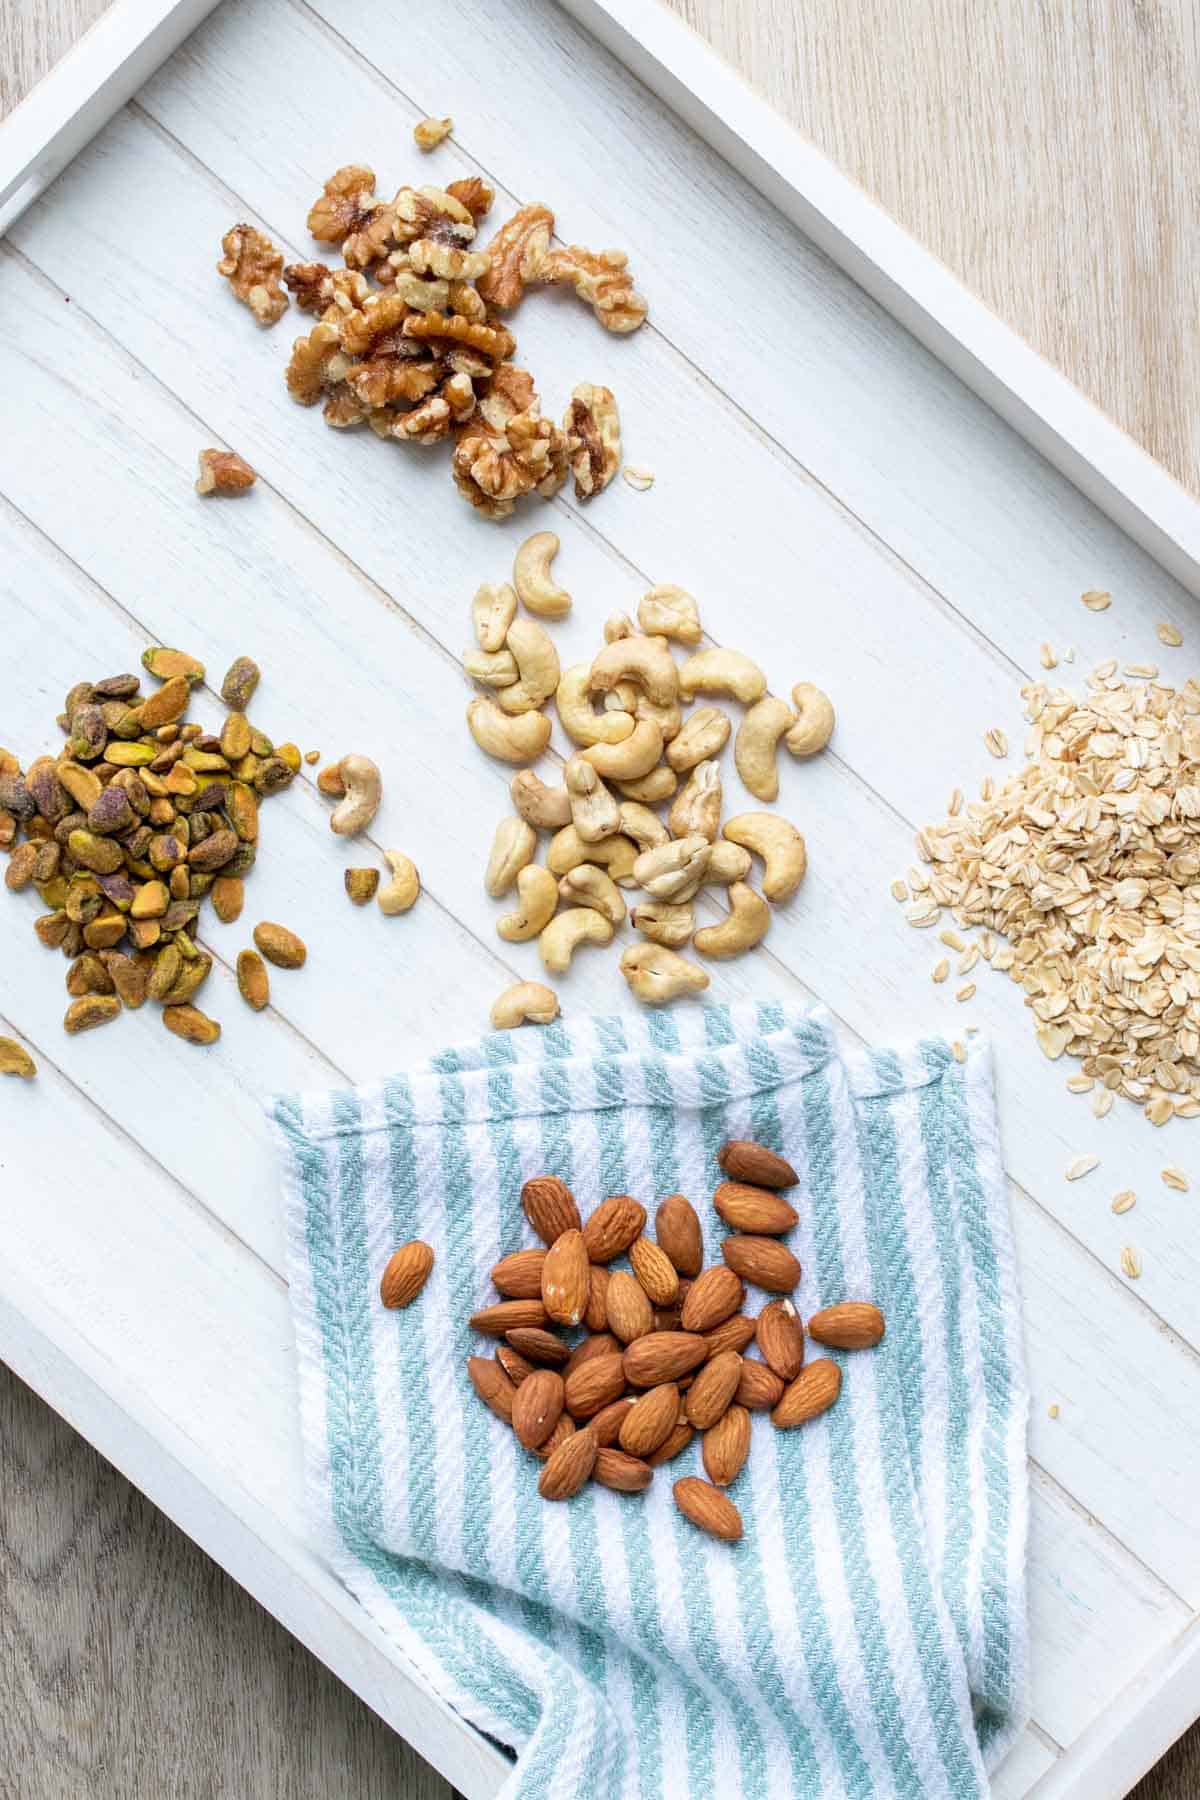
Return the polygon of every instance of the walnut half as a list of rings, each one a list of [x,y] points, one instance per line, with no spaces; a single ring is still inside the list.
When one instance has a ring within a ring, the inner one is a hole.
[[[238,223],[222,237],[223,259],[216,265],[218,273],[227,279],[236,298],[249,307],[260,324],[273,325],[288,307],[288,297],[278,283],[283,266],[283,255],[264,234],[246,223]]]
[[[611,389],[583,382],[574,389],[564,419],[568,461],[575,478],[575,496],[582,501],[592,498],[606,487],[616,473],[620,460],[620,429],[618,409]]]
[[[595,316],[606,329],[618,333],[628,333],[639,327],[648,313],[648,302],[634,290],[626,253],[618,250],[591,251],[575,244],[546,254],[537,275],[538,282],[549,284],[570,283],[580,298],[592,306]]]

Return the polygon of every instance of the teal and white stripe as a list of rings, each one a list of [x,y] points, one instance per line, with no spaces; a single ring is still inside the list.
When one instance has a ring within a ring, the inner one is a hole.
[[[309,1503],[322,1554],[451,1707],[516,1753],[505,1795],[530,1800],[664,1800],[714,1794],[729,1800],[972,1800],[1027,1718],[1025,1386],[1015,1268],[987,1051],[977,1040],[961,1065],[941,1040],[842,1058],[825,1018],[764,1006],[580,1021],[486,1038],[366,1089],[276,1099],[270,1110],[282,1151]],[[871,1355],[845,1356],[842,1400],[818,1423],[784,1434],[756,1414],[751,1458],[734,1488],[746,1536],[733,1548],[704,1539],[673,1508],[671,1481],[701,1467],[695,1444],[639,1498],[590,1487],[566,1507],[538,1500],[539,1465],[475,1399],[465,1376],[468,1313],[488,1299],[491,1263],[531,1239],[518,1203],[521,1181],[542,1170],[562,1174],[587,1212],[610,1192],[632,1192],[648,1206],[679,1190],[698,1206],[710,1261],[719,1259],[720,1224],[709,1203],[721,1141],[750,1135],[783,1150],[801,1174],[794,1246],[805,1270],[797,1302],[805,1315],[841,1298],[875,1297],[889,1320],[885,1343]],[[377,1277],[396,1243],[417,1235],[438,1259],[419,1303],[397,1316],[379,1307]]]

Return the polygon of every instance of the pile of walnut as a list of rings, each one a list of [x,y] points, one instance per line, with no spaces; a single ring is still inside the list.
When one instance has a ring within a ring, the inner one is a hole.
[[[551,247],[555,216],[540,202],[522,207],[482,249],[474,241],[495,196],[490,186],[476,176],[446,186],[401,187],[390,201],[376,197],[374,171],[353,164],[336,171],[308,215],[309,231],[321,242],[339,247],[346,267],[334,269],[321,262],[284,266],[282,255],[260,231],[242,223],[225,235],[219,271],[261,324],[274,324],[289,305],[280,277],[302,310],[319,316],[311,333],[296,340],[287,372],[288,390],[304,406],[323,401],[325,422],[339,429],[365,422],[382,438],[430,445],[454,435],[453,476],[461,494],[488,517],[504,518],[524,494],[553,495],[573,473],[577,498],[587,500],[607,486],[619,464],[620,436],[617,406],[609,389],[586,382],[575,388],[561,428],[542,415],[532,376],[512,362],[516,340],[502,321],[531,285],[570,284],[610,332],[630,333],[646,318],[647,303],[634,289],[624,252]]]
[[[829,699],[809,682],[794,686],[791,705],[768,694],[765,675],[746,654],[727,648],[699,649],[702,633],[696,601],[678,586],[655,586],[638,603],[638,627],[623,613],[609,617],[597,658],[562,671],[551,637],[537,619],[518,614],[518,597],[529,613],[561,619],[572,603],[549,572],[560,541],[545,531],[523,542],[515,557],[513,584],[484,584],[472,604],[477,647],[464,653],[465,672],[492,693],[467,705],[468,728],[484,752],[514,765],[532,764],[548,748],[552,721],[544,708],[553,696],[560,721],[580,751],[565,764],[562,787],[548,786],[528,768],[512,779],[514,812],[497,827],[484,879],[488,894],[497,899],[516,889],[517,907],[498,921],[497,932],[507,943],[538,939],[546,973],[563,974],[580,945],[609,943],[628,917],[645,941],[626,950],[619,966],[636,998],[655,1005],[708,988],[709,975],[678,952],[690,942],[703,958],[733,958],[759,943],[770,925],[770,906],[791,898],[807,871],[806,843],[795,827],[779,815],[755,810],[721,822],[723,787],[717,758],[732,734],[737,774],[754,797],[768,803],[778,797],[777,749],[781,742],[798,758],[823,750],[835,726]],[[554,1019],[559,1009],[554,991],[539,982],[521,982],[498,997],[490,1018],[497,1029]],[[726,887],[730,911],[720,923],[697,929],[693,900],[710,883]],[[727,711],[706,703],[685,716],[683,702],[726,695],[746,707],[735,736]],[[748,883],[754,853],[763,863],[761,894]],[[544,866],[536,861],[539,830],[552,832]],[[645,897],[629,912],[621,887],[640,887]],[[681,664],[671,653],[672,640],[691,652]],[[653,808],[670,801],[665,821]]]
[[[750,1455],[752,1410],[767,1410],[781,1430],[801,1426],[831,1408],[841,1391],[842,1367],[828,1356],[805,1365],[805,1330],[789,1296],[801,1278],[801,1265],[780,1238],[795,1227],[798,1215],[779,1190],[796,1184],[796,1172],[781,1156],[757,1143],[738,1139],[724,1144],[717,1159],[727,1177],[712,1196],[716,1211],[733,1232],[721,1245],[723,1262],[704,1270],[701,1221],[684,1195],[670,1195],[656,1208],[656,1242],[645,1236],[646,1209],[627,1194],[607,1198],[583,1224],[573,1194],[559,1178],[543,1174],[524,1183],[521,1200],[528,1221],[546,1248],[526,1248],[504,1257],[490,1273],[501,1300],[472,1315],[471,1328],[500,1340],[494,1358],[469,1357],[466,1370],[477,1395],[545,1465],[537,1485],[546,1500],[568,1500],[591,1479],[620,1493],[642,1492],[652,1484],[655,1468],[677,1458],[700,1432],[705,1479],[689,1474],[673,1483],[676,1506],[695,1526],[727,1542],[742,1537],[742,1518],[728,1492]],[[874,1304],[852,1301],[829,1306],[809,1319],[808,1336],[821,1345],[852,1351],[876,1346],[884,1336],[885,1318]],[[429,1247],[416,1241],[398,1249],[381,1278],[381,1298],[391,1308],[412,1303],[434,1264]],[[754,1318],[743,1312],[748,1283],[774,1296]],[[587,1332],[573,1348],[553,1329],[581,1327]],[[625,1255],[630,1269],[612,1266]]]

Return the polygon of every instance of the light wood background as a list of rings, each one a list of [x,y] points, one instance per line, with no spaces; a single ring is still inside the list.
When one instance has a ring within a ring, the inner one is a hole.
[[[1122,8],[1116,0],[992,0],[982,6],[947,0],[921,5],[855,0],[835,9],[810,0],[668,0],[784,112],[1188,485],[1200,489],[1196,266],[1200,130],[1189,102],[1200,68],[1196,16],[1185,0]],[[163,1517],[17,1381],[0,1369],[0,1765],[24,1800],[123,1800],[126,1795],[389,1798],[447,1800],[451,1791]],[[104,0],[3,0],[0,4],[0,112],[7,111],[100,12]],[[1200,1728],[1137,1791],[1139,1800],[1184,1800],[1200,1791]]]

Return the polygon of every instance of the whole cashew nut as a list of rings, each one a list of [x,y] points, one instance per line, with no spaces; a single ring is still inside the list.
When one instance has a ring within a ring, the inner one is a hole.
[[[608,616],[603,628],[603,634],[606,645],[636,635],[637,629],[628,614],[620,611],[615,611]]]
[[[463,654],[463,665],[465,673],[473,680],[494,688],[513,686],[519,678],[519,672],[515,658],[507,648],[494,652],[467,649]]]
[[[631,914],[632,923],[648,940],[677,950],[691,939],[695,926],[694,907],[689,903],[669,902],[652,900],[638,905]]]
[[[559,1015],[559,1004],[554,991],[540,982],[526,981],[515,984],[503,992],[492,1005],[490,1012],[490,1023],[495,1030],[515,1029],[525,1023],[549,1024]]]
[[[690,900],[704,881],[713,847],[702,835],[695,834],[643,852],[635,860],[633,871],[635,881],[654,898],[677,902]]]
[[[617,835],[589,845],[581,839],[574,825],[570,824],[558,831],[550,843],[547,853],[547,866],[554,875],[560,878],[579,865],[590,863],[604,867],[615,882],[625,885],[632,884],[634,867],[638,854],[637,846],[628,837]]]
[[[558,885],[559,896],[570,904],[592,908],[601,914],[615,928],[625,921],[627,914],[626,902],[610,876],[601,868],[592,864],[584,864],[576,867],[563,876]]]
[[[475,741],[487,754],[512,764],[527,764],[537,760],[548,744],[552,728],[550,718],[544,712],[532,711],[513,717],[505,715],[492,699],[480,696],[469,702],[466,711],[468,726]]]
[[[484,583],[477,591],[472,604],[472,617],[479,648],[487,653],[494,654],[503,648],[508,631],[516,615],[517,601],[513,588],[506,583],[498,584]]]
[[[712,843],[719,834],[723,792],[718,764],[713,761],[704,761],[697,765],[676,797],[668,813],[668,823],[671,833],[679,839],[697,833]]]
[[[616,744],[631,736],[635,723],[631,713],[621,711],[600,713],[593,710],[589,696],[591,669],[589,664],[577,664],[563,673],[557,687],[556,704],[560,721],[568,735],[579,745]]]
[[[593,843],[616,834],[620,828],[620,811],[617,803],[592,765],[581,756],[575,756],[567,763],[564,770],[564,783],[570,799],[572,821],[579,836],[585,843]]]
[[[556,913],[558,901],[558,884],[548,869],[531,861],[520,869],[516,877],[518,905],[516,910],[501,917],[497,922],[497,934],[508,942],[523,942],[539,935]]]
[[[673,584],[662,584],[652,588],[642,598],[638,606],[638,618],[642,631],[647,634],[658,635],[692,646],[701,643],[702,633],[697,604],[693,597],[680,587]]]
[[[705,877],[706,884],[727,885],[745,880],[751,871],[752,861],[749,851],[732,842],[717,840],[712,846],[712,851]]]
[[[734,957],[753,947],[765,936],[770,924],[770,909],[764,899],[743,882],[735,882],[728,890],[731,911],[727,918],[717,925],[704,928],[696,933],[693,941],[695,949],[707,957],[723,959]]]
[[[738,651],[725,648],[716,648],[698,652],[687,660],[679,670],[679,687],[684,698],[690,699],[697,693],[729,693],[744,704],[752,704],[762,698],[766,691],[766,678],[751,658]]]
[[[378,809],[382,795],[381,774],[376,764],[364,756],[351,753],[340,758],[338,766],[344,789],[344,797],[333,811],[330,820],[331,829],[338,835],[353,835],[367,828]]]
[[[782,902],[795,893],[805,875],[807,862],[805,840],[792,824],[777,814],[761,812],[749,812],[732,817],[724,826],[724,837],[735,845],[739,845],[759,856],[764,862],[762,893],[771,902]]]
[[[620,792],[628,800],[642,804],[651,805],[660,803],[671,798],[677,789],[678,781],[674,771],[664,765],[653,769],[645,776],[634,780],[620,780],[617,784]]]
[[[416,867],[407,855],[397,850],[386,850],[383,857],[391,872],[390,879],[378,888],[376,898],[381,911],[389,917],[403,913],[412,907],[420,893],[420,879]]]
[[[602,776],[624,783],[646,776],[654,769],[662,754],[663,742],[661,730],[653,720],[637,720],[630,735],[618,743],[600,743],[586,749],[580,753]],[[620,714],[606,715],[613,719],[629,716]]]
[[[519,599],[532,614],[553,619],[561,619],[571,611],[571,594],[550,579],[550,566],[560,547],[560,540],[554,532],[544,531],[533,534],[520,545],[514,557],[513,580]]]
[[[593,662],[591,670],[591,688],[604,693],[625,678],[636,682],[651,700],[660,704],[669,704],[679,697],[679,672],[664,640],[639,634],[607,644]]]
[[[543,929],[539,942],[543,964],[548,973],[561,974],[569,968],[574,952],[583,944],[607,945],[613,939],[614,927],[601,913],[589,907],[576,907],[560,913]]]
[[[682,774],[700,762],[717,756],[728,741],[732,728],[729,716],[718,708],[708,706],[698,708],[688,718],[665,752],[667,761],[674,770]]]
[[[537,828],[555,830],[571,822],[570,797],[564,789],[551,788],[530,770],[523,770],[514,776],[510,786],[510,793],[516,811],[530,824]]]
[[[796,721],[792,710],[784,701],[768,695],[749,708],[737,732],[734,749],[735,765],[746,789],[757,798],[769,802],[777,799],[779,788],[776,754],[779,740]]]
[[[710,978],[706,972],[680,956],[674,951],[658,943],[630,945],[621,958],[619,967],[635,997],[646,1004],[661,1005],[684,995],[700,993],[709,986]]]
[[[516,618],[509,628],[505,645],[515,659],[519,674],[517,683],[499,691],[499,704],[506,713],[524,713],[540,707],[555,692],[559,682],[560,668],[558,654],[547,632],[535,619]]]
[[[670,834],[664,824],[648,806],[634,801],[622,801],[619,807],[621,824],[619,828],[643,850],[668,842]]]
[[[537,840],[535,831],[526,821],[516,816],[509,816],[500,822],[496,830],[485,873],[485,890],[493,898],[499,898],[508,892],[516,881],[519,871],[532,861],[536,852]]]
[[[797,683],[792,690],[792,701],[798,716],[796,722],[787,733],[785,743],[789,751],[797,757],[806,757],[816,754],[828,744],[835,726],[835,713],[831,702],[823,692],[811,683]]]

